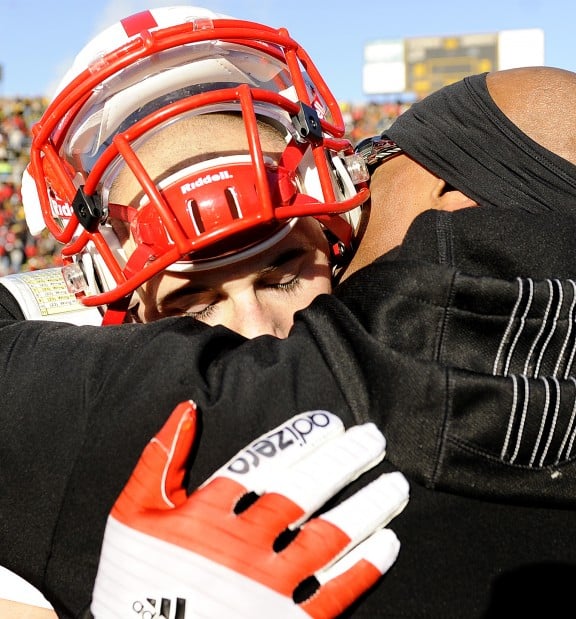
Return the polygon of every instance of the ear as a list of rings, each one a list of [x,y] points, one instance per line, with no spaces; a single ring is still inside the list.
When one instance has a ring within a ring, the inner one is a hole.
[[[441,179],[438,179],[435,189],[435,195],[434,197],[437,210],[454,211],[464,208],[478,206],[478,203],[450,185]]]

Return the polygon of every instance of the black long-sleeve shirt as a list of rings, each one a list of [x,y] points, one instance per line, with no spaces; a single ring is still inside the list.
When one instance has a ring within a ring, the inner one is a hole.
[[[6,291],[0,298],[0,411],[0,562],[40,588],[62,617],[77,617],[89,603],[106,516],[146,444],[178,402],[192,397],[200,408],[203,426],[189,480],[192,489],[256,435],[298,412],[323,407],[341,416],[347,425],[373,419],[387,436],[388,450],[383,469],[401,469],[411,482],[411,501],[392,525],[403,545],[392,571],[349,613],[356,617],[485,617],[544,608],[549,612],[571,596],[569,583],[576,569],[576,491],[573,447],[576,392],[573,353],[575,335],[576,219],[475,208],[449,214],[430,211],[417,218],[402,246],[350,278],[331,296],[324,295],[297,316],[295,327],[286,341],[265,336],[248,341],[222,327],[208,328],[189,318],[166,319],[147,325],[84,327],[23,320]]]

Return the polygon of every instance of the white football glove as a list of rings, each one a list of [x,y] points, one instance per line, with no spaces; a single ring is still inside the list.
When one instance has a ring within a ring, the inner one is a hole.
[[[188,401],[178,406],[160,432],[150,441],[108,518],[91,609],[95,619],[153,619],[293,617],[336,617],[377,581],[393,565],[399,550],[398,538],[385,526],[408,502],[408,484],[401,472],[383,475],[334,508],[310,519],[337,492],[384,458],[386,440],[372,423],[345,429],[339,418],[326,411],[311,411],[296,416],[247,446],[190,496],[184,489],[185,466],[195,434],[195,405]]]

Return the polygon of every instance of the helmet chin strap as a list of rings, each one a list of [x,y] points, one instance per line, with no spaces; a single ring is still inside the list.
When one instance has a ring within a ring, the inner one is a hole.
[[[102,324],[104,326],[121,324],[125,322],[126,318],[137,292],[134,292],[108,304],[105,311]],[[138,245],[134,252],[130,256],[126,262],[123,271],[127,278],[139,272],[149,261],[154,259],[154,254],[150,247],[143,245]]]
[[[118,325],[126,322],[126,317],[129,311],[132,295],[129,295],[107,306],[102,322],[102,326]]]
[[[71,263],[67,268],[72,268],[72,272],[82,273],[78,291],[97,290],[105,289],[111,285],[112,276],[106,264],[93,245],[89,244],[83,253],[78,256],[78,260]],[[107,238],[108,244],[114,253],[120,264],[124,264],[124,270],[134,273],[140,269],[149,258],[149,252],[134,253],[130,260],[126,259],[125,253],[115,232],[108,226],[102,226],[101,230],[103,235]],[[129,310],[137,302],[138,295],[136,291],[106,305],[99,306],[103,312],[102,325],[115,325],[124,323]]]

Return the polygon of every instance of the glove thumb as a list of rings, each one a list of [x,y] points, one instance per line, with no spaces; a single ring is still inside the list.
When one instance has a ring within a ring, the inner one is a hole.
[[[196,405],[191,401],[186,401],[177,405],[160,431],[153,437],[144,450],[132,474],[111,511],[112,516],[126,524],[130,524],[139,512],[152,509],[167,510],[175,508],[186,500],[187,494],[183,484],[186,468],[186,462],[196,434]]]

